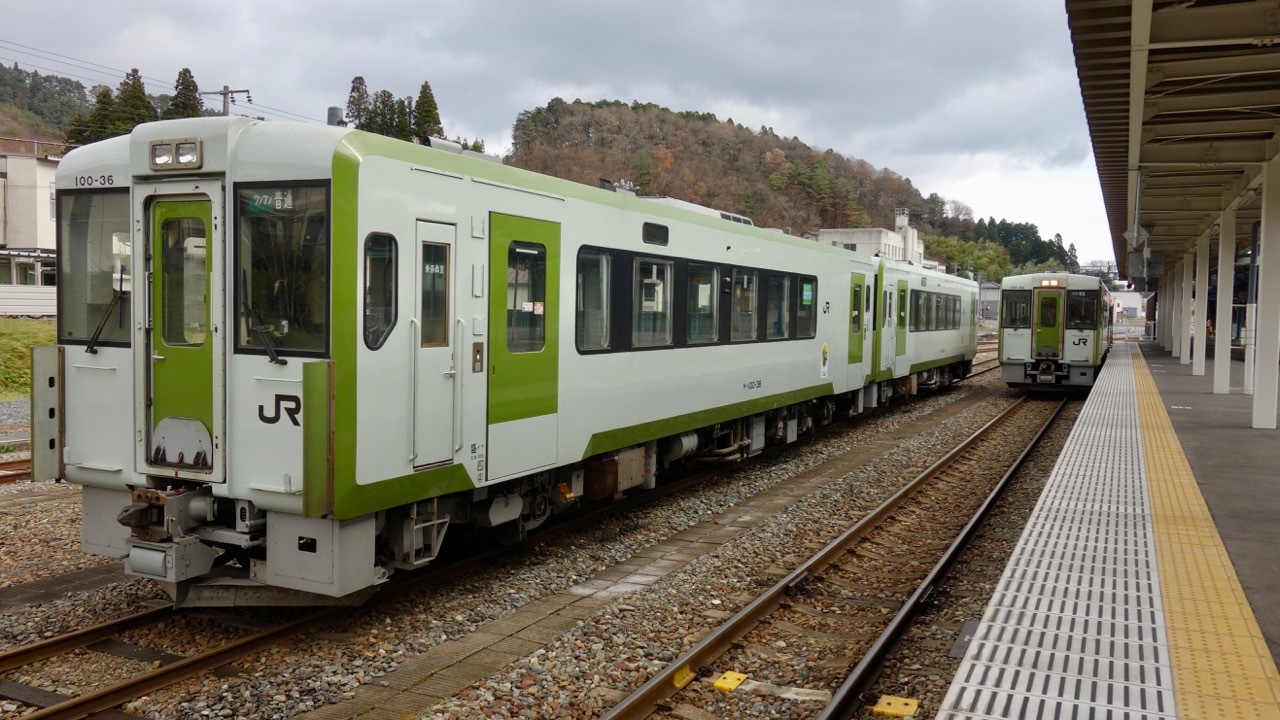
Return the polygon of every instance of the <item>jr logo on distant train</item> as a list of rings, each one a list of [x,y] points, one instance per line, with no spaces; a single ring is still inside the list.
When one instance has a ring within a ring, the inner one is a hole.
[[[1085,337],[1081,337],[1075,339],[1072,344],[1075,346],[1087,346],[1089,342],[1089,338]]]
[[[301,407],[301,400],[298,396],[277,394],[274,398],[274,405],[273,414],[268,416],[265,411],[265,405],[259,405],[259,419],[266,424],[275,424],[280,421],[282,412],[286,415],[294,426],[301,426],[298,417]]]

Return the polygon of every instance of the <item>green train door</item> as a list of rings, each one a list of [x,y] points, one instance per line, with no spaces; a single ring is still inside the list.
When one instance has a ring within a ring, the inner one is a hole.
[[[905,356],[907,349],[907,331],[909,284],[907,280],[899,280],[897,284],[896,325],[896,339],[895,356],[900,357]],[[902,368],[899,372],[905,372],[907,368]]]
[[[213,356],[215,341],[210,325],[209,301],[212,270],[210,247],[212,216],[210,200],[155,201],[149,208],[151,302],[149,340],[148,430],[149,436],[147,462],[151,467],[205,473],[213,471],[214,399]]]
[[[493,213],[490,218],[490,332],[488,390],[488,422],[489,426],[487,480],[491,481],[522,474],[555,464],[557,452],[558,372],[560,273],[560,225],[556,223]]]
[[[1038,358],[1061,358],[1064,328],[1064,291],[1060,289],[1035,289],[1034,294],[1035,320],[1034,343],[1034,356]]]
[[[854,365],[860,364],[863,360],[864,328],[870,319],[867,310],[870,306],[871,290],[867,285],[865,275],[858,273],[850,273],[850,306],[848,349],[847,364]]]

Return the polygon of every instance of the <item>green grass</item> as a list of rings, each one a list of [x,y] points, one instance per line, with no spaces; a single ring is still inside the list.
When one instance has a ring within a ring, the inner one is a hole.
[[[56,344],[56,321],[52,319],[0,318],[0,400],[6,401],[27,398],[30,394],[31,364],[30,347]]]

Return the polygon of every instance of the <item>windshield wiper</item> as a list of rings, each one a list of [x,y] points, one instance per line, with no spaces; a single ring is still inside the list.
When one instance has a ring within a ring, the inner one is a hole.
[[[247,321],[252,329],[257,331],[261,342],[268,355],[270,362],[282,365],[288,364],[285,359],[279,357],[270,336],[266,331],[265,327],[259,323],[249,297],[247,277],[247,271],[242,269],[242,280],[241,287],[242,291],[243,307]]]
[[[96,354],[101,335],[109,318],[111,313],[120,303],[121,299],[124,295],[123,285],[124,281],[124,273],[121,271],[118,289],[113,288],[113,296],[88,343],[86,347],[85,353]],[[124,318],[122,313],[118,318],[120,322],[120,326],[123,327]]]

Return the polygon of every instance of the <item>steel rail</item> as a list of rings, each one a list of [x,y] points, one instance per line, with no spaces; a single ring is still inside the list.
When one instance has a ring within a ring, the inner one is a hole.
[[[861,695],[873,682],[886,656],[910,626],[921,607],[964,552],[1011,480],[1066,405],[1068,398],[1063,398],[1058,406],[997,484],[944,554],[938,561],[852,671],[844,683],[834,692],[831,700],[817,720],[847,720],[853,717],[862,705]]]
[[[157,621],[175,612],[172,606],[164,606],[144,611],[62,635],[44,641],[15,648],[0,654],[0,673],[85,646],[132,628]]]
[[[96,691],[63,702],[24,716],[24,720],[76,720],[114,708],[126,702],[207,670],[211,670],[247,653],[269,646],[308,626],[322,622],[347,608],[335,607],[316,612],[282,625],[250,635],[222,646],[210,652],[192,656]]]
[[[831,542],[717,628],[602,716],[602,720],[618,720],[648,717],[664,701],[669,698],[698,676],[699,669],[722,655],[765,617],[776,609],[791,591],[843,555],[849,547],[869,533],[921,487],[951,464],[996,425],[1000,423],[1027,399],[1023,396],[932,465]]]

